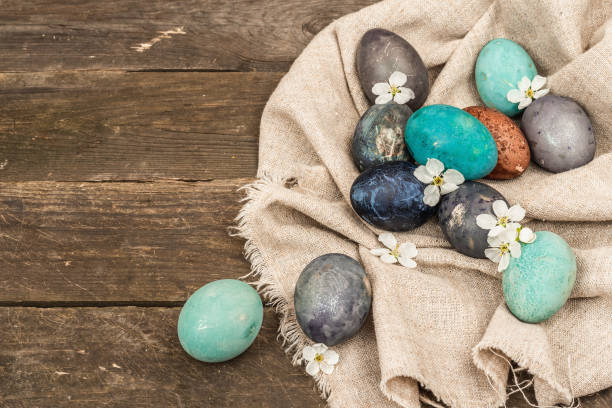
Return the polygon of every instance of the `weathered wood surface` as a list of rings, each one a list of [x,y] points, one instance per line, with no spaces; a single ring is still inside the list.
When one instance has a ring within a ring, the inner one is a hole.
[[[228,235],[228,229],[239,211],[241,194],[236,190],[251,179],[234,179],[208,182],[87,183],[49,182],[0,183],[0,304],[51,302],[67,305],[76,302],[122,304],[156,302],[182,302],[199,287],[213,280],[224,278],[237,278],[248,273],[249,267],[242,255],[243,241]]]
[[[374,3],[376,0],[321,0],[299,1],[275,0],[234,0],[221,2],[214,0],[151,0],[144,2],[140,0],[101,1],[95,0],[73,1],[41,0],[5,0],[0,3],[0,72],[20,72],[83,69],[110,69],[141,70],[154,69],[262,71],[286,71],[292,62],[315,34],[336,18]]]
[[[56,308],[46,309],[13,307],[0,309],[0,397],[0,407],[5,408],[118,407],[143,408],[158,407],[171,408],[213,407],[310,408],[325,406],[314,387],[314,382],[299,368],[291,366],[276,340],[277,321],[271,310],[266,308],[262,330],[249,350],[231,362],[215,364],[201,363],[189,357],[181,348],[176,333],[176,323],[180,308],[139,308],[135,307],[103,308]]]
[[[265,103],[281,78],[283,73],[226,73],[142,72],[134,73],[114,71],[74,72],[54,73],[0,74],[0,181],[63,180],[83,181],[92,180],[219,179],[255,176],[257,164],[257,146],[260,117]]]

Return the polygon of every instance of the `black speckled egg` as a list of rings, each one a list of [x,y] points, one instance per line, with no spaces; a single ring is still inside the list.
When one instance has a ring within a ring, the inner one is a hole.
[[[425,185],[413,176],[417,165],[404,161],[397,161],[385,163],[369,168],[356,178],[351,188],[350,195],[351,204],[356,213],[365,221],[378,228],[390,231],[407,231],[418,227],[424,223],[435,213],[436,207],[427,206],[423,201]]]
[[[530,147],[532,160],[546,170],[556,173],[567,171],[584,165],[593,159],[596,148],[596,144],[590,119],[580,105],[571,99],[556,95],[548,94],[530,104],[523,114],[521,122],[521,127]]]
[[[492,209],[492,203],[497,200],[507,201],[498,191],[484,184],[473,181],[466,181],[456,190],[449,194],[442,196],[438,211],[439,223],[444,234],[453,247],[461,253],[476,258],[485,258],[484,251],[488,246],[487,237],[489,231],[479,227],[476,222],[476,217],[481,214],[489,214],[495,216]]]
[[[404,87],[412,89],[416,97],[408,102],[408,106],[415,111],[423,105],[429,93],[429,86],[427,70],[420,56],[413,46],[401,37],[394,33],[383,29],[371,29],[364,34],[360,42],[357,52],[356,61],[359,78],[363,89],[370,102],[374,105],[376,98],[372,91],[374,84],[388,81],[393,72],[398,71],[407,75],[408,79]]]
[[[352,258],[342,254],[331,253],[317,257],[305,267],[296,284],[294,295],[294,303],[297,320],[304,333],[315,342],[333,346],[343,342],[355,335],[363,325],[368,315],[372,300],[372,295],[370,283],[361,264]]]
[[[404,139],[404,130],[407,122],[412,112],[406,104],[375,104],[367,110],[361,118],[356,128],[353,139],[352,150],[353,158],[358,168],[362,171],[375,165],[390,161],[405,160],[412,160],[407,150]]]

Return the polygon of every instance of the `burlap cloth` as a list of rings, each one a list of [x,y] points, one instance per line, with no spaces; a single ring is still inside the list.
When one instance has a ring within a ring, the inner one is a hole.
[[[293,306],[294,284],[305,265],[317,256],[331,252],[342,252],[362,262],[374,289],[371,316],[357,337],[334,348],[342,356],[334,374],[317,378],[331,408],[376,407],[419,407],[419,383],[451,407],[496,407],[504,404],[510,367],[506,357],[533,373],[536,397],[539,405],[568,404],[574,398],[612,386],[612,59],[612,2],[604,1],[569,0],[565,1],[412,0],[382,2],[335,21],[314,38],[279,84],[265,108],[261,122],[258,181],[246,187],[247,201],[239,216],[239,234],[247,239],[246,250],[259,289],[278,309],[281,321],[280,334],[298,364],[302,348],[308,341],[295,321]],[[578,100],[591,117],[597,142],[596,158],[586,166],[560,174],[548,173],[532,163],[524,175],[512,181],[485,182],[500,191],[512,204],[519,203],[527,210],[528,226],[535,230],[550,230],[562,236],[572,247],[579,263],[576,284],[569,302],[548,322],[527,325],[514,318],[504,304],[499,273],[492,261],[469,258],[453,250],[444,238],[435,218],[416,230],[395,236],[415,243],[419,250],[417,270],[384,264],[368,252],[379,245],[376,232],[352,212],[348,197],[351,184],[359,174],[349,152],[355,126],[368,105],[359,84],[355,64],[356,47],[365,30],[378,27],[390,30],[407,39],[419,52],[430,72],[431,92],[426,104],[442,103],[457,106],[482,105],[473,80],[476,56],[488,41],[499,36],[519,42],[535,60],[539,73],[547,77],[552,92]]]

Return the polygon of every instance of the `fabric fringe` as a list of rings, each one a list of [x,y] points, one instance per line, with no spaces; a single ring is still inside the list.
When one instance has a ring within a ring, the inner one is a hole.
[[[245,197],[239,201],[245,203],[235,219],[236,225],[230,228],[230,236],[242,238],[246,241],[244,247],[244,256],[251,265],[250,272],[239,278],[253,286],[264,299],[267,305],[274,308],[279,319],[279,326],[277,339],[281,342],[285,353],[291,356],[293,366],[300,366],[304,363],[301,353],[303,347],[311,343],[302,332],[297,321],[293,307],[287,302],[286,297],[280,288],[282,287],[274,272],[269,266],[255,241],[255,236],[250,224],[250,217],[267,191],[274,188],[287,188],[295,185],[295,179],[291,178],[284,179],[265,176],[238,189],[238,191],[244,191]],[[331,388],[326,375],[319,374],[314,378],[323,399],[328,400]]]

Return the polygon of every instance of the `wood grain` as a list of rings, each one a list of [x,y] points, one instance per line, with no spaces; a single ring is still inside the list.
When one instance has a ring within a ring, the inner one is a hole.
[[[169,73],[101,71],[23,74],[0,74],[0,181],[58,180],[63,181],[183,179],[194,180],[252,177],[256,171],[259,121],[264,105],[281,77],[282,73]]]
[[[234,0],[227,2],[212,0],[150,0],[144,3],[140,0],[123,0],[108,2],[93,0],[72,0],[68,1],[46,0],[3,0],[0,16],[0,72],[54,71],[79,69],[176,70],[286,71],[292,62],[315,34],[336,18],[372,4],[376,0],[311,0],[307,2],[296,0]],[[151,44],[150,48],[139,51],[143,44]],[[168,31],[185,32],[174,34],[161,34]]]
[[[13,307],[0,309],[0,378],[0,404],[3,408],[120,407],[142,408],[159,407],[211,407],[312,408],[325,406],[314,387],[314,382],[300,368],[291,366],[276,339],[277,322],[271,310],[266,308],[262,330],[251,347],[244,354],[229,362],[216,364],[202,363],[191,358],[182,350],[176,334],[176,324],[180,308],[60,308],[46,309]]]
[[[243,240],[228,236],[228,230],[240,208],[238,188],[247,183],[249,178],[222,181],[202,182],[102,183],[45,182],[0,183],[0,304],[8,305],[23,302],[54,302],[65,305],[81,302],[94,302],[98,304],[145,304],[152,302],[182,302],[197,288],[213,280],[224,278],[237,278],[249,272],[249,266],[242,256]]]

